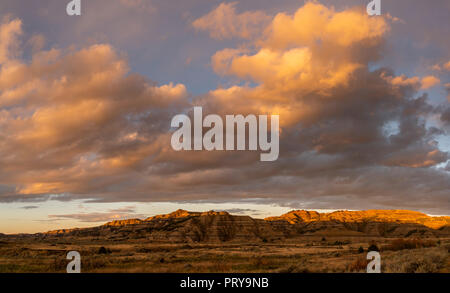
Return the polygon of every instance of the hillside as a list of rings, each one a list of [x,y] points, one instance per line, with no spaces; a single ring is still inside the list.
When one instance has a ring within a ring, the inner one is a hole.
[[[29,235],[37,239],[65,238],[90,239],[94,238],[115,241],[138,240],[154,242],[216,242],[235,241],[239,242],[270,241],[306,236],[362,236],[385,237],[407,237],[416,238],[439,237],[450,235],[450,217],[431,217],[419,212],[399,210],[338,211],[330,213],[322,213],[300,210],[290,212],[277,217],[271,217],[264,219],[255,219],[249,216],[242,216],[232,215],[226,212],[191,212],[183,210],[178,210],[172,213],[154,216],[143,220],[139,219],[116,220],[97,227],[87,228],[63,229]]]
[[[390,223],[409,223],[420,224],[433,229],[438,229],[444,226],[450,225],[450,217],[432,217],[422,213],[414,211],[402,210],[377,210],[355,211],[337,211],[329,213],[319,213],[314,211],[296,210],[282,215],[278,217],[271,217],[264,219],[268,221],[276,221],[283,220],[292,224],[299,223],[307,223],[321,221],[335,221],[345,223],[379,222]]]

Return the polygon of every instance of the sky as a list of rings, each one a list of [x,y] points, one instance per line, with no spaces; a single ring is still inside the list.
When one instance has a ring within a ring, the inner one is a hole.
[[[382,16],[368,16],[365,9],[367,0],[278,1],[260,0],[223,1],[209,0],[162,1],[144,0],[82,0],[82,16],[67,16],[66,11],[67,0],[2,0],[0,6],[0,233],[31,233],[63,228],[94,226],[113,219],[142,218],[183,208],[192,211],[221,210],[260,218],[282,214],[293,209],[333,210],[408,209],[435,215],[450,215],[450,76],[449,1],[381,0]],[[171,147],[171,118],[180,113],[191,113],[194,106],[202,106],[204,114],[280,115],[280,153],[277,161],[261,162],[257,151],[174,151]]]

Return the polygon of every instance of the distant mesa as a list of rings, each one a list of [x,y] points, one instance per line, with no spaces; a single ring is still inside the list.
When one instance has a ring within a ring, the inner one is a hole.
[[[226,212],[217,212],[213,211],[201,212],[190,212],[182,209],[178,209],[178,210],[168,214],[157,215],[144,219],[146,220],[136,219],[116,220],[106,223],[105,226],[121,226],[141,224],[146,222],[158,220],[171,219],[183,218],[192,217],[206,216],[223,215],[230,215]]]
[[[406,210],[377,210],[355,211],[337,211],[329,213],[320,213],[313,211],[298,210],[289,212],[278,217],[269,217],[264,220],[271,221],[283,220],[292,224],[304,222],[331,221],[336,221],[345,223],[366,222],[402,223],[411,223],[420,224],[433,229],[437,229],[450,224],[450,217],[432,217],[419,212]]]
[[[257,219],[247,216],[232,215],[225,211],[192,212],[180,209],[172,213],[154,216],[144,219],[128,219],[112,221],[97,227],[53,230],[45,233],[12,235],[0,235],[1,238],[34,238],[40,240],[58,238],[76,239],[112,241],[142,242],[140,241],[189,243],[193,242],[215,242],[236,241],[240,242],[263,241],[276,241],[305,236],[350,236],[421,238],[450,236],[450,217],[432,217],[419,212],[402,210],[337,211],[329,213],[320,213],[313,211],[297,210],[289,212],[280,216]]]

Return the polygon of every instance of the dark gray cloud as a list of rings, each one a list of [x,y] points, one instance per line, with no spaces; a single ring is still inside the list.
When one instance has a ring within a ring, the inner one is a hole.
[[[141,218],[141,219],[146,217],[146,215],[135,213],[135,207],[124,207],[126,208],[112,209],[107,212],[95,212],[85,213],[67,214],[53,215],[49,215],[50,220],[57,220],[72,219],[77,220],[81,222],[105,222],[115,220],[132,219],[137,218]]]
[[[40,208],[38,207],[40,206],[35,206],[29,205],[31,206],[24,206],[20,208],[27,210]]]
[[[421,78],[399,75],[397,68],[374,68],[370,65],[383,60],[383,53],[389,49],[386,38],[388,24],[380,17],[360,24],[360,12],[354,11],[349,18],[350,26],[339,22],[338,12],[318,7],[330,16],[328,27],[316,27],[297,32],[269,27],[256,43],[233,44],[232,50],[218,50],[211,62],[216,71],[238,82],[231,87],[221,87],[200,96],[191,95],[184,85],[171,83],[160,85],[144,76],[130,71],[128,59],[110,45],[87,45],[77,49],[35,50],[33,57],[19,56],[9,48],[20,46],[20,37],[26,38],[19,20],[3,21],[0,51],[0,202],[84,199],[89,202],[154,201],[235,201],[250,199],[260,202],[307,208],[407,208],[439,213],[449,213],[450,174],[435,167],[449,160],[449,154],[438,146],[438,136],[447,135],[444,128],[426,123],[438,114],[443,123],[450,123],[450,111],[447,104],[436,106],[421,89]],[[169,120],[176,114],[190,111],[194,104],[203,106],[205,114],[216,113],[221,115],[280,112],[281,125],[280,156],[277,162],[259,162],[259,152],[174,152],[170,146]],[[74,219],[87,222],[103,222],[119,217],[138,217],[133,207],[101,213],[85,213],[50,215],[51,219]],[[116,3],[97,19],[87,16],[87,23],[74,25],[80,36],[92,27],[101,28],[99,23],[105,16],[120,13]],[[283,15],[287,26],[298,21],[288,13]],[[142,27],[138,26],[133,33],[140,36]],[[361,28],[361,34],[352,33],[355,28]],[[131,5],[142,3],[122,1]],[[239,213],[256,211],[234,210]]]
[[[262,211],[253,209],[249,209],[235,208],[230,208],[232,209],[218,210],[219,211],[225,211],[231,214],[235,214],[240,215],[242,214],[247,215],[257,215],[262,213]]]
[[[444,111],[443,112],[441,115],[441,121],[442,121],[447,124],[450,124],[450,107],[448,108]]]

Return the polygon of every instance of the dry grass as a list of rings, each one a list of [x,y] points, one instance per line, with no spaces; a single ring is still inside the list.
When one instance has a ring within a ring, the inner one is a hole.
[[[436,241],[431,240],[413,239],[397,239],[395,240],[394,240],[389,244],[383,247],[383,250],[390,250],[395,251],[407,249],[411,249],[424,248],[433,247],[437,246]]]
[[[445,249],[441,248],[421,248],[411,250],[405,253],[401,251],[394,252],[388,257],[386,256],[382,262],[382,271],[388,273],[437,273],[449,268],[446,268],[449,255]]]
[[[295,273],[322,272],[326,273],[339,272],[365,272],[367,264],[366,253],[370,245],[375,242],[381,248],[382,272],[448,272],[450,239],[440,239],[440,246],[428,240],[392,240],[381,238],[328,238],[322,242],[322,236],[291,239],[285,242],[267,243],[205,243],[175,244],[102,242],[94,245],[88,242],[80,243],[3,243],[0,247],[0,272],[65,272],[68,261],[65,257],[68,251],[75,250],[79,251],[82,257],[81,264],[82,272],[220,272],[274,272]],[[364,253],[359,252],[359,247],[364,248]]]
[[[363,257],[359,257],[347,265],[346,272],[362,272],[366,271],[369,260]]]

